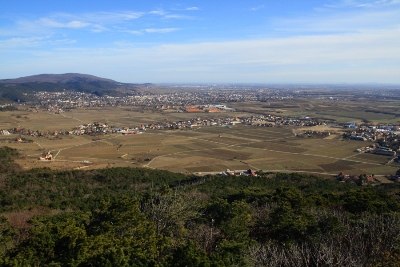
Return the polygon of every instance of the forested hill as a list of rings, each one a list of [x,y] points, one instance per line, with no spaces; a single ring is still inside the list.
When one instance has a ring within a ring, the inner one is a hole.
[[[0,266],[400,266],[400,225],[399,184],[392,184],[373,187],[352,185],[308,175],[260,173],[258,177],[211,176],[201,177],[189,176],[158,170],[130,168],[116,168],[88,171],[53,171],[48,169],[20,170],[13,163],[13,159],[19,155],[15,150],[1,147],[0,202]]]
[[[54,91],[71,90],[81,92],[92,93],[100,95],[105,94],[115,94],[119,92],[119,90],[126,89],[134,90],[139,85],[135,84],[130,84],[117,82],[113,80],[98,77],[91,75],[75,73],[68,73],[64,74],[43,74],[24,77],[13,79],[6,79],[0,80],[0,97],[12,100],[24,100],[23,93],[38,91]]]

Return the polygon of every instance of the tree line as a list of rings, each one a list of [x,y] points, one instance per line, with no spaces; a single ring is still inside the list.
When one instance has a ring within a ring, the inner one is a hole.
[[[215,176],[197,177],[157,170],[134,168],[112,168],[88,171],[56,171],[47,169],[19,170],[12,160],[19,154],[10,148],[1,148],[0,205],[0,266],[398,266],[400,262],[400,192],[398,184],[359,187],[355,185],[339,183],[335,180],[301,174],[282,174],[260,173],[258,177],[235,177]]]

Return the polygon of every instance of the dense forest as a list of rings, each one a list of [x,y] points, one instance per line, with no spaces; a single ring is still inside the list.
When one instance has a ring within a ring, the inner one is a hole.
[[[375,186],[359,186],[308,175],[260,173],[257,177],[239,176],[213,176],[197,177],[157,170],[130,168],[116,168],[86,171],[57,171],[46,169],[20,170],[13,160],[19,153],[11,148],[0,148],[0,266],[400,266],[400,188],[398,183]]]

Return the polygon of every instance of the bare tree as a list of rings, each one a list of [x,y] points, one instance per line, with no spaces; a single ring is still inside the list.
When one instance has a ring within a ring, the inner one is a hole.
[[[341,222],[344,229],[338,233],[323,236],[318,240],[311,242],[307,242],[296,244],[282,244],[273,241],[269,241],[249,247],[248,256],[254,266],[325,266],[375,266],[380,263],[378,259],[382,259],[384,254],[393,252],[400,243],[400,217],[398,214],[384,215],[365,215],[353,221],[343,214],[336,214]],[[389,262],[394,266],[400,262]],[[388,265],[385,263],[381,266]]]

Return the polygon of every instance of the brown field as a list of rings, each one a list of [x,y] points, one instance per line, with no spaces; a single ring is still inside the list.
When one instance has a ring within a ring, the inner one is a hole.
[[[144,112],[129,108],[111,107],[102,107],[104,108],[78,109],[59,114],[43,111],[39,112],[19,111],[0,112],[0,129],[14,128],[15,127],[36,130],[49,130],[70,129],[82,124],[94,122],[104,122],[116,127],[127,126],[134,126],[143,124],[156,122],[185,120],[198,117],[204,117],[209,116],[205,113],[172,113],[152,112],[148,111]],[[241,112],[233,113],[213,113],[212,117],[225,117],[234,115],[237,116],[247,115],[249,113]]]
[[[90,169],[114,166],[124,166],[157,168],[186,173],[197,172],[216,172],[228,169],[251,169],[294,171],[305,171],[321,173],[337,173],[341,171],[352,174],[371,173],[378,175],[392,174],[400,167],[396,163],[387,166],[388,157],[356,153],[355,149],[368,144],[367,142],[341,140],[339,135],[326,139],[295,137],[293,128],[268,128],[244,126],[239,125],[228,127],[204,127],[193,130],[149,131],[139,135],[107,135],[94,137],[88,136],[63,136],[55,138],[31,137],[32,143],[17,143],[13,141],[16,136],[3,136],[0,140],[0,144],[16,148],[21,152],[22,156],[17,162],[24,168],[48,167],[58,169]],[[24,111],[0,112],[0,129],[15,127],[46,130],[63,129],[71,129],[79,124],[97,121],[105,122],[117,126],[129,126],[145,123],[167,120],[171,121],[206,116],[232,116],[232,113],[204,114],[172,113],[143,113],[120,108],[110,109],[76,110],[62,114],[53,114],[45,112],[31,113]],[[49,162],[38,161],[38,157],[45,151],[51,151],[56,159]],[[233,113],[238,116],[244,113]]]
[[[307,99],[297,98],[292,100],[288,100],[284,102],[257,102],[235,103],[232,104],[233,107],[243,112],[252,112],[260,114],[264,114],[268,113],[272,114],[290,116],[309,116],[324,119],[333,119],[339,122],[344,122],[353,121],[360,122],[364,120],[383,123],[400,123],[400,101],[395,99],[394,100],[388,99],[383,100],[371,99],[360,99],[356,97],[350,96],[348,100],[334,101],[323,99]]]

